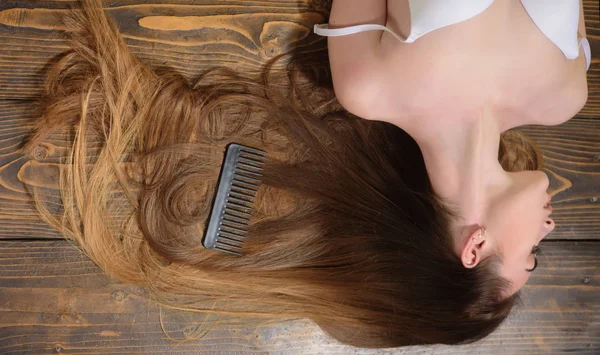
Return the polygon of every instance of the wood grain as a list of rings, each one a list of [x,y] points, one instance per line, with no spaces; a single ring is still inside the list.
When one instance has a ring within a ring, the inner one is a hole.
[[[468,346],[452,347],[445,346],[401,348],[387,351],[372,351],[347,347],[327,337],[312,322],[301,320],[256,328],[247,326],[225,329],[217,327],[200,340],[177,344],[167,338],[160,328],[159,308],[142,298],[143,291],[111,280],[74,247],[59,241],[37,242],[0,242],[0,353],[5,355],[20,354],[210,354],[235,352],[246,353],[305,354],[421,354],[425,351],[437,354],[551,354],[569,352],[580,355],[600,353],[600,285],[600,242],[543,242],[539,266],[523,291],[524,303],[499,330],[483,341]],[[163,323],[168,335],[178,339],[197,330],[203,316],[162,309]]]
[[[556,224],[556,229],[547,237],[554,239],[600,239],[600,120],[573,119],[565,123],[557,126],[526,126],[518,128],[534,139],[541,149],[544,156],[544,170],[550,178],[553,197],[552,203],[553,209],[552,217]]]
[[[577,118],[557,127],[522,127],[542,148],[555,195],[553,201],[556,229],[543,243],[539,266],[523,291],[524,305],[496,332],[479,343],[457,347],[414,347],[375,351],[346,347],[327,337],[312,323],[306,320],[291,321],[271,326],[230,328],[216,327],[200,340],[187,342],[172,341],[202,330],[202,315],[162,309],[146,300],[144,290],[111,280],[76,248],[63,241],[58,233],[40,221],[31,204],[28,186],[43,187],[46,199],[57,200],[57,167],[64,162],[67,143],[59,134],[51,136],[31,157],[18,154],[16,150],[33,126],[45,72],[67,48],[58,31],[62,28],[56,16],[76,5],[76,0],[1,0],[0,5],[0,227],[0,354],[224,354],[228,353],[281,354],[600,354],[600,348],[600,119],[600,17],[597,0],[583,0],[588,37],[592,46],[593,62],[588,74],[589,101]],[[258,71],[267,59],[296,47],[298,52],[310,54],[316,63],[326,64],[326,40],[311,33],[313,23],[327,22],[330,0],[104,0],[106,11],[116,19],[121,32],[135,55],[150,66],[175,68],[190,79],[214,64],[249,72]]]
[[[46,161],[44,169],[37,169],[35,157],[24,156],[17,151],[32,128],[36,115],[37,102],[0,100],[0,226],[0,238],[5,239],[32,238],[62,238],[59,233],[44,223],[38,216],[33,207],[27,186],[56,187],[58,176],[55,163],[52,159],[62,147],[53,144],[46,144],[38,150],[38,157],[45,156]],[[52,197],[52,191],[48,190],[48,196]],[[61,142],[57,138],[55,142]]]
[[[190,78],[197,76],[203,69],[217,65],[221,65],[248,72],[258,72],[264,63],[274,56],[292,49],[308,52],[324,48],[325,40],[311,33],[313,24],[325,22],[327,11],[320,6],[318,1],[209,1],[183,1],[175,3],[154,0],[141,3],[137,1],[105,2],[107,11],[118,23],[123,36],[134,53],[143,61],[156,68],[167,67],[175,69]],[[71,1],[35,1],[21,0],[0,3],[0,98],[29,99],[40,96],[45,71],[67,47],[57,30],[63,28],[57,16],[77,2]]]
[[[536,127],[530,126],[521,128],[540,144],[545,156],[547,166],[546,171],[551,178],[552,188],[556,193],[553,200],[553,216],[557,225],[555,231],[547,237],[551,239],[600,239],[600,148],[600,120],[574,119],[560,126],[548,127]],[[18,100],[0,100],[0,136],[2,140],[0,144],[0,223],[4,226],[0,230],[0,239],[33,238],[61,238],[58,234],[38,219],[30,202],[28,188],[33,186],[47,188],[45,197],[58,202],[57,178],[58,164],[64,163],[67,142],[58,134],[51,137],[38,149],[38,156],[22,156],[16,152],[23,139],[31,129],[36,116],[37,103]]]
[[[116,19],[122,34],[135,55],[153,67],[171,67],[191,79],[204,69],[216,65],[223,65],[248,72],[256,72],[269,59],[278,54],[295,48],[302,53],[326,52],[326,40],[312,33],[313,24],[327,22],[331,0],[270,1],[266,0],[225,0],[179,1],[151,0],[142,2],[134,0],[112,1],[105,0],[106,11]],[[32,99],[40,96],[44,74],[48,68],[67,47],[57,30],[62,28],[56,15],[63,13],[76,4],[74,0],[5,0],[0,3],[0,98],[11,99]],[[588,38],[592,48],[593,62],[589,72],[589,101],[580,113],[578,117],[599,117],[600,113],[600,25],[597,0],[583,0]],[[314,54],[324,62],[326,57]]]

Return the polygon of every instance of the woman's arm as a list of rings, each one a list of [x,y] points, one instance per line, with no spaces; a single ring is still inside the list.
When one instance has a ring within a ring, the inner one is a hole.
[[[351,35],[328,38],[328,45],[334,88],[338,99],[345,109],[363,118],[375,118],[369,116],[376,116],[374,101],[377,95],[377,88],[378,78],[382,72],[379,57],[379,45],[383,31],[371,31]],[[375,24],[386,25],[387,11],[387,0],[334,0],[329,21],[329,28],[336,28],[364,24]]]

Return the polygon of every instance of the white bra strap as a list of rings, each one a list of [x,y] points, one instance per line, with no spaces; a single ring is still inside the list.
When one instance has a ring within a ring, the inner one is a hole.
[[[408,39],[404,39],[394,32],[388,28],[384,26],[375,24],[370,24],[351,26],[342,28],[334,29],[329,29],[329,24],[315,24],[314,28],[314,32],[319,35],[324,36],[343,36],[362,32],[371,31],[385,31],[390,33],[397,39],[402,42],[411,43],[410,36]]]
[[[586,71],[589,70],[591,63],[592,54],[591,53],[591,48],[588,39],[584,37],[585,38],[582,38],[580,42],[580,46],[582,46],[586,59],[587,64]]]
[[[398,40],[405,43],[412,43],[416,39],[409,37],[405,39],[400,36],[385,26],[373,24],[358,25],[335,29],[329,29],[329,24],[314,24],[314,31],[317,35],[332,37],[349,35],[369,31],[379,31],[379,30],[388,32],[394,36]],[[580,46],[582,46],[586,58],[587,66],[586,70],[589,70],[591,63],[591,48],[588,40],[585,37],[580,39]]]

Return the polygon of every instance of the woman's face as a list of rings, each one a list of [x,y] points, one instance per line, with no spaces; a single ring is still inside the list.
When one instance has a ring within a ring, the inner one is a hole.
[[[554,229],[555,225],[553,220],[549,216],[552,211],[552,206],[543,207],[549,202],[550,196],[547,192],[549,181],[547,175],[540,171],[523,171],[514,173],[508,173],[510,184],[491,201],[486,212],[486,234],[489,234],[488,240],[503,256],[503,265],[501,271],[502,276],[513,282],[513,293],[521,288],[527,281],[531,273],[528,269],[534,268],[535,257],[532,253],[532,249],[539,244],[544,237]]]

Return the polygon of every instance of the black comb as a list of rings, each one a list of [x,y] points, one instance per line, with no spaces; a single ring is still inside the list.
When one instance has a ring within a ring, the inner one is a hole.
[[[256,193],[260,187],[263,167],[266,159],[266,153],[260,150],[231,142],[227,147],[211,212],[203,243],[204,248],[215,250],[233,255],[242,256],[243,244],[247,236],[249,221],[252,216]]]

